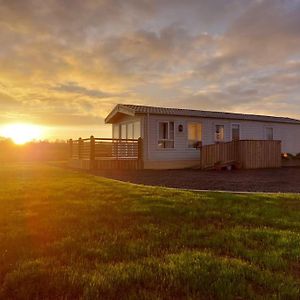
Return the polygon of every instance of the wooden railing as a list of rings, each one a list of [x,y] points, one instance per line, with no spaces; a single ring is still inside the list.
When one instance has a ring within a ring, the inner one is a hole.
[[[80,138],[77,140],[69,140],[70,150],[70,159],[74,161],[79,160],[86,160],[90,161],[89,168],[114,168],[114,166],[118,166],[118,168],[122,168],[122,161],[124,166],[135,166],[132,168],[141,168],[143,161],[143,141],[141,138],[137,139],[121,139],[99,138],[95,138],[92,136],[84,139]],[[124,161],[131,162],[135,162],[137,164],[127,163]],[[107,162],[111,162],[110,164]]]
[[[257,140],[240,140],[230,142],[214,144],[210,145],[206,145],[201,148],[201,165],[203,169],[210,168],[219,163],[225,163],[231,161],[235,161],[239,163],[242,168],[249,169],[264,168],[281,167],[281,141]]]

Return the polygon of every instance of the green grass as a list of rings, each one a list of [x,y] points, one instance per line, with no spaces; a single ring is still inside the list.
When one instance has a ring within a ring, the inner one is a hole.
[[[209,193],[199,193],[133,185],[40,164],[3,164],[0,170],[0,299],[93,299],[97,298],[114,299],[120,298],[133,299],[300,299],[300,195],[240,195]]]

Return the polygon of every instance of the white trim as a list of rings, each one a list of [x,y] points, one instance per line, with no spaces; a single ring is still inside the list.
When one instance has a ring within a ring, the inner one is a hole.
[[[135,110],[124,106],[120,104],[117,104],[114,108],[108,115],[105,119],[105,123],[113,123],[115,122],[111,122],[114,117],[119,113],[130,116],[135,116]]]
[[[241,123],[239,123],[233,122],[235,123],[231,123],[230,126],[230,141],[234,140],[232,138],[232,131],[233,125],[238,125],[239,127],[239,140],[241,140]]]
[[[156,148],[158,150],[166,151],[170,150],[174,150],[175,148],[175,121],[164,120],[160,121],[161,120],[156,120],[157,124],[157,131]],[[168,125],[168,139],[160,139],[159,134],[159,124],[162,123],[167,123]],[[158,141],[168,141],[172,142],[173,140],[174,147],[172,148],[159,148],[158,145]],[[170,138],[170,123],[173,123],[173,131],[174,137],[172,141]]]

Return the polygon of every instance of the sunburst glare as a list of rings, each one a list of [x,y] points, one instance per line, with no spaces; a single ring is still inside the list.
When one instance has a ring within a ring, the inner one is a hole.
[[[0,131],[0,136],[1,136],[12,139],[14,143],[18,144],[22,144],[38,139],[42,138],[43,132],[42,127],[37,125],[21,123],[17,123],[19,124],[11,124],[4,126],[3,127]]]

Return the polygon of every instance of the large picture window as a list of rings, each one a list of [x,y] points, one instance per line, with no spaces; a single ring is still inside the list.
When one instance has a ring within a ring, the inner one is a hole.
[[[188,147],[191,148],[197,148],[200,146],[202,139],[202,128],[201,124],[197,123],[188,123]]]
[[[134,122],[130,122],[121,124],[113,124],[113,138],[117,139],[121,138],[122,139],[137,139],[141,137],[141,129],[140,122],[138,121]]]
[[[174,122],[170,122],[166,121],[167,122],[159,122],[158,127],[158,148],[174,148]]]
[[[224,140],[225,135],[224,134],[224,125],[216,125],[215,128],[215,141],[218,142],[223,142]]]

